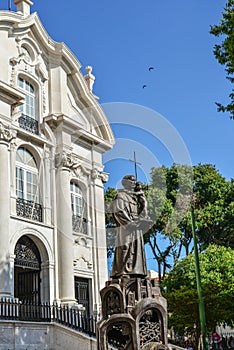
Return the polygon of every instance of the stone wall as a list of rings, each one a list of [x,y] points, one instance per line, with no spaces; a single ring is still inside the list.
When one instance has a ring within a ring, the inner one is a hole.
[[[0,321],[0,350],[96,350],[96,339],[89,338],[83,334],[77,332],[60,325],[47,323],[42,324],[30,322],[14,322]]]

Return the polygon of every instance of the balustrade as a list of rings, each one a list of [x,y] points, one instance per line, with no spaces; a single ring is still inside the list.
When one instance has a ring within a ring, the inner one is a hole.
[[[34,119],[27,115],[23,114],[19,117],[18,122],[19,120],[19,126],[25,130],[31,132],[29,133],[37,134],[38,136],[39,132],[38,121]]]
[[[39,204],[32,201],[29,201],[21,198],[17,198],[16,201],[16,210],[17,216],[23,217],[29,219],[37,221],[42,222],[42,206]]]

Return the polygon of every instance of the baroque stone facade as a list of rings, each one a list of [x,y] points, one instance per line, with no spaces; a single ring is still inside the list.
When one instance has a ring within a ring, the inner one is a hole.
[[[104,113],[92,91],[94,80],[91,67],[87,67],[87,75],[83,76],[80,71],[81,65],[65,44],[54,42],[45,31],[37,14],[30,11],[32,3],[28,0],[15,0],[17,11],[0,11],[0,43],[2,48],[0,58],[0,224],[0,297],[38,303],[48,302],[82,306],[88,313],[99,312],[100,299],[99,290],[104,287],[107,271],[103,182],[107,180],[107,174],[103,171],[102,154],[113,146],[113,134]]]

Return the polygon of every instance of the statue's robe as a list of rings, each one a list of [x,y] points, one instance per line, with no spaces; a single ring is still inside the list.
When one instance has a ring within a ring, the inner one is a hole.
[[[134,277],[143,277],[147,275],[146,263],[144,245],[142,230],[138,228],[139,221],[138,212],[138,205],[133,192],[123,190],[118,192],[118,193],[111,205],[112,214],[117,225],[117,233],[115,250],[113,263],[112,266],[111,277],[114,278],[124,275],[128,275]]]

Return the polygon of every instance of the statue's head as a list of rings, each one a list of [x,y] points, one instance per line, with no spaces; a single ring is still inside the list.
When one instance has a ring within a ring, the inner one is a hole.
[[[136,183],[135,189],[136,193],[137,191],[141,191],[143,189],[143,185],[142,182],[138,181]]]
[[[122,182],[123,187],[128,190],[133,190],[135,188],[136,180],[135,176],[133,175],[127,175],[123,177]]]

